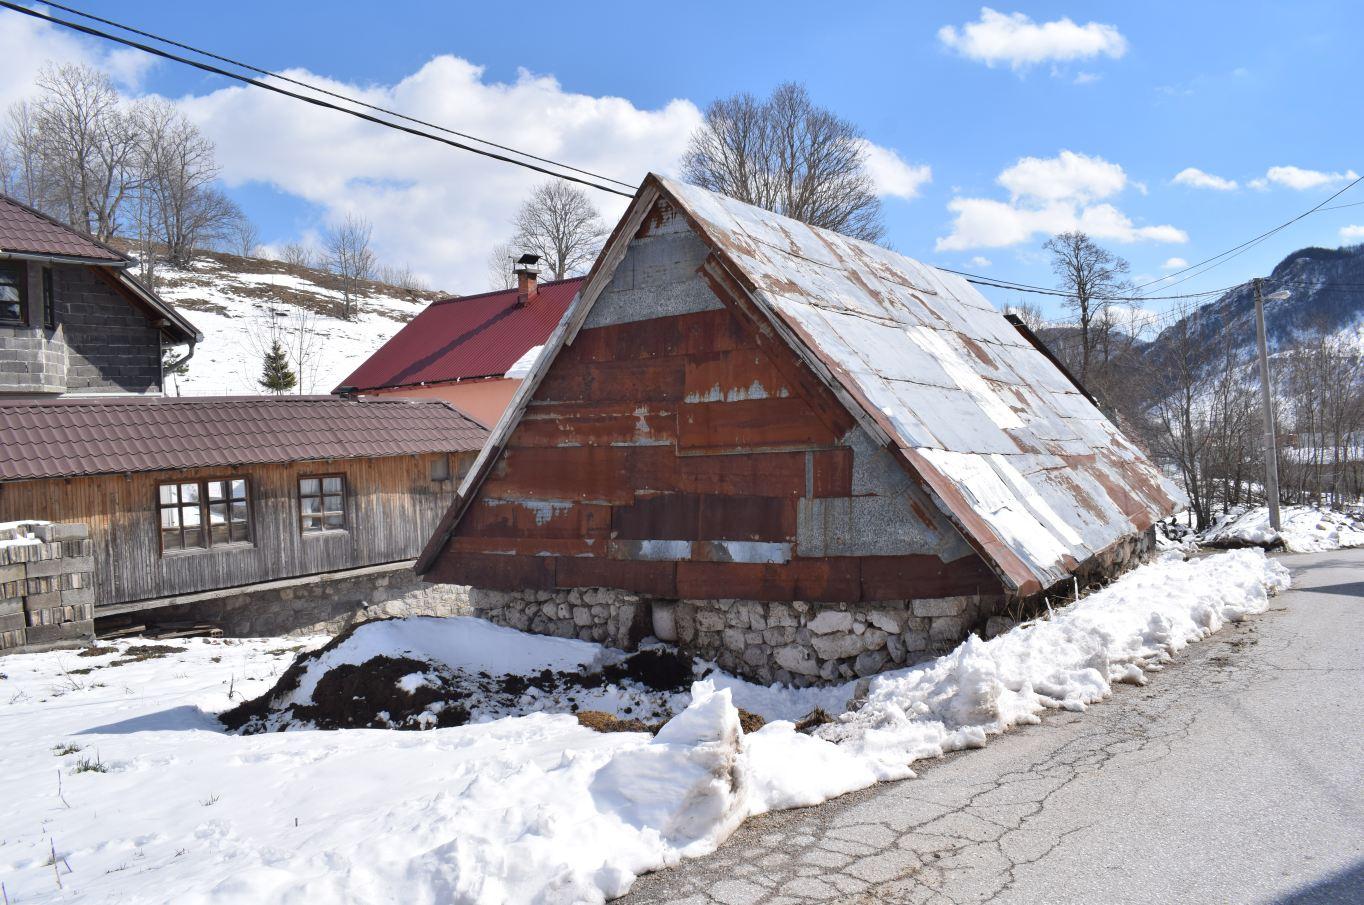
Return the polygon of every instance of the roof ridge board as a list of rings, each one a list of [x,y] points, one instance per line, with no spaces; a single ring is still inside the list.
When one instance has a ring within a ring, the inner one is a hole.
[[[489,290],[483,292],[464,295],[456,295],[436,299],[427,304],[427,309],[436,306],[465,301],[485,299],[492,296],[518,292],[517,287],[510,287],[505,289]],[[581,281],[586,279],[586,275],[564,277],[558,280],[538,281],[537,286],[542,289],[547,287],[556,286],[575,281]]]

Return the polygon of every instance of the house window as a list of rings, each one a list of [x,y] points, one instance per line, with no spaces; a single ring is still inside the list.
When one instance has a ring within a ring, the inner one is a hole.
[[[303,476],[299,482],[300,520],[301,533],[306,534],[345,529],[346,525],[345,504],[346,488],[344,475]]]
[[[44,326],[48,328],[56,328],[56,312],[53,273],[52,268],[43,268],[42,273],[42,286],[43,320]]]
[[[202,550],[224,545],[249,543],[251,539],[250,504],[248,481],[244,478],[223,478],[160,484],[158,490],[159,526],[162,551]]]
[[[22,265],[11,263],[0,263],[0,322],[25,324],[25,286],[26,272]]]

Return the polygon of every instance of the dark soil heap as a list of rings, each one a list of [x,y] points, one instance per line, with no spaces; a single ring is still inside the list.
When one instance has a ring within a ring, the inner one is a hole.
[[[655,692],[672,693],[686,690],[696,675],[693,660],[672,650],[653,648],[637,652],[595,671],[558,672],[546,669],[532,675],[471,673],[454,666],[406,656],[375,656],[360,664],[342,664],[329,669],[318,681],[308,704],[290,704],[310,666],[327,653],[345,643],[363,624],[341,633],[322,648],[299,656],[269,691],[218,716],[227,729],[247,734],[305,726],[322,729],[373,728],[413,730],[464,725],[478,707],[497,708],[513,713],[547,709],[545,696],[554,696],[564,712],[578,712],[577,693],[615,685],[638,686]],[[657,731],[658,725],[631,716],[627,706],[624,716],[584,711],[579,721],[601,731]],[[420,680],[403,683],[410,676],[419,676]]]

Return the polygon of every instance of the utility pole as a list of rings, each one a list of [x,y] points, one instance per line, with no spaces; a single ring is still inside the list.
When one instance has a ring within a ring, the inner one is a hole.
[[[1281,530],[1279,502],[1279,488],[1277,462],[1277,448],[1274,423],[1274,417],[1267,351],[1266,331],[1261,287],[1263,281],[1258,277],[1253,280],[1259,365],[1260,371],[1265,437],[1266,494],[1271,526],[1275,531]],[[1271,297],[1286,297],[1288,293],[1274,293]]]

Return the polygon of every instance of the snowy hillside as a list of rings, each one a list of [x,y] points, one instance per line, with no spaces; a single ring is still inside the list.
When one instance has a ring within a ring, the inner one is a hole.
[[[341,283],[330,273],[283,262],[218,253],[199,253],[188,269],[158,267],[155,288],[205,334],[184,374],[167,376],[167,395],[223,395],[258,394],[263,355],[276,335],[289,352],[302,393],[327,393],[430,302],[447,294],[407,289],[366,281],[356,321],[343,320]]]

